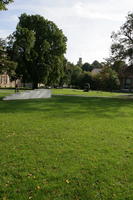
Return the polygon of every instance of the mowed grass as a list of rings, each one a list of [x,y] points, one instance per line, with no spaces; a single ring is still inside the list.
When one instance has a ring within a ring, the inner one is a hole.
[[[112,97],[124,95],[129,95],[129,94],[131,95],[132,93],[125,93],[111,92],[95,91],[91,91],[91,90],[88,92],[84,92],[83,90],[73,89],[69,89],[65,88],[67,89],[52,89],[52,93],[56,95],[56,94],[65,95],[78,95],[89,96],[104,97]]]
[[[96,91],[90,90],[89,92],[85,92],[82,90],[76,89],[64,88],[62,89],[51,89],[52,94],[55,95],[68,95],[83,96],[98,97],[109,97],[130,96],[128,95],[132,96],[133,94],[133,93],[129,93],[115,92],[110,92],[100,91]],[[3,97],[9,94],[11,94],[15,93],[15,89],[0,89],[0,97]],[[26,91],[24,90],[21,89],[21,90],[18,91],[21,92]]]
[[[103,98],[90,98],[67,96],[55,96],[50,99],[27,100],[9,101],[4,101],[0,100],[0,199],[5,200],[26,200],[30,199],[37,200],[133,200],[133,99]],[[2,98],[4,94],[1,91],[0,95]]]

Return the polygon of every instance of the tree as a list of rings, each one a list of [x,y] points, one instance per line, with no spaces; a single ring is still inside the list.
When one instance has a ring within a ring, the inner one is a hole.
[[[5,72],[11,77],[15,76],[15,70],[17,65],[18,64],[10,60],[10,58],[7,51],[6,45],[6,41],[0,38],[0,74],[1,74]]]
[[[82,70],[88,72],[93,70],[91,69],[93,69],[91,64],[88,63],[84,63],[82,66]]]
[[[115,33],[116,32],[113,32],[111,37],[113,42],[111,48],[112,58],[115,60],[124,60],[128,61],[131,66],[133,63],[133,13],[129,13],[126,19],[126,22],[121,26],[119,31]]]
[[[71,85],[75,87],[79,87],[80,77],[80,76],[82,73],[82,69],[78,66],[74,66],[71,76]]]
[[[0,0],[0,10],[7,10],[6,6],[10,3],[14,2],[12,1],[14,0]]]
[[[127,67],[127,65],[124,61],[120,60],[116,60],[113,64],[112,66],[111,64],[111,68],[117,72],[118,74],[119,75],[124,72],[124,71]]]
[[[64,60],[64,73],[61,79],[60,78],[60,83],[59,84],[62,88],[63,85],[67,85],[69,87],[71,84],[72,76],[75,69],[75,65],[74,64],[70,62],[65,59]]]
[[[22,77],[23,81],[33,82],[33,89],[38,87],[38,83],[43,83],[46,85],[53,85],[59,82],[61,77],[63,76],[63,70],[64,54],[66,51],[66,43],[67,39],[64,35],[62,31],[52,22],[46,19],[39,15],[32,15],[22,14],[19,19],[19,22],[14,33],[9,41],[9,49],[11,53],[14,60],[18,62],[18,66],[16,70],[17,75]]]
[[[97,85],[97,89],[103,90],[110,91],[117,89],[119,89],[120,85],[120,83],[117,73],[109,67],[107,66],[103,68],[104,69],[92,78],[96,80],[93,81],[95,81],[95,85]]]
[[[92,83],[92,77],[90,72],[84,72],[80,75],[79,82],[79,87],[82,89],[84,89],[87,84],[90,84],[91,87]]]
[[[96,60],[91,64],[92,68],[92,69],[97,68],[101,68],[102,66],[103,65]]]

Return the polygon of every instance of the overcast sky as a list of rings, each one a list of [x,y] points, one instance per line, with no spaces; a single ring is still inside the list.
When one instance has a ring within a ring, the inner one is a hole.
[[[57,24],[59,28],[63,30],[68,39],[67,48],[67,52],[66,56],[69,61],[76,63],[80,56],[83,58],[83,62],[91,62],[95,60],[103,61],[103,58],[109,57],[109,51],[111,43],[110,34],[111,36],[112,31],[117,31],[121,25],[125,22],[127,14],[133,11],[133,0],[14,0],[14,2],[8,6],[8,11],[4,11],[0,12],[0,37],[4,38],[10,34],[14,31],[18,21],[18,17],[23,13],[32,14],[39,14],[52,21]]]

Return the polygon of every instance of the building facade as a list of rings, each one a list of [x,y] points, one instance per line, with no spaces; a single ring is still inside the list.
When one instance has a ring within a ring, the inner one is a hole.
[[[7,73],[6,72],[0,75],[0,88],[14,88],[17,83],[18,87],[22,87],[23,85],[21,81],[22,80],[10,81],[10,79]]]
[[[125,70],[121,73],[119,77],[121,85],[121,89],[133,90],[133,67],[132,66],[130,67],[125,68]]]

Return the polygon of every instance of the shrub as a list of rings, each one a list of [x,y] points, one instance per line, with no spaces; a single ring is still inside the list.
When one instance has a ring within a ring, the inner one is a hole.
[[[109,67],[105,67],[102,71],[93,77],[93,81],[95,84],[95,88],[96,86],[98,90],[102,90],[109,91],[115,90],[120,88],[120,83],[117,73]]]

